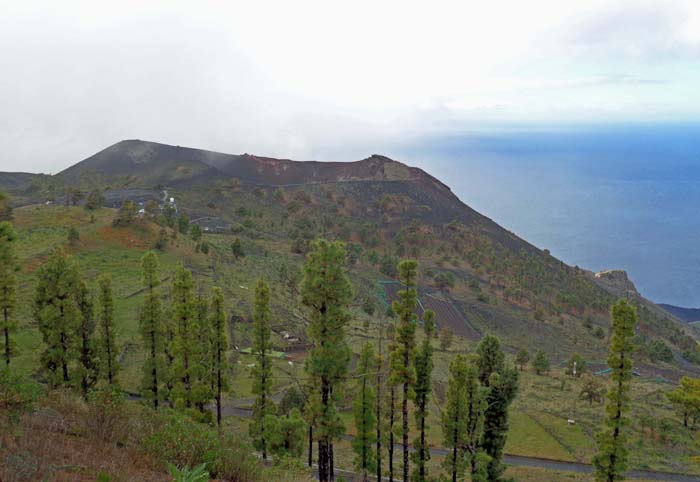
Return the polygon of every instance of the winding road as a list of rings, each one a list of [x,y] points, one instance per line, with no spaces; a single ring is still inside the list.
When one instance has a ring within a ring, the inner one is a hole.
[[[590,464],[549,459],[505,454],[504,461],[507,465],[523,467],[541,468],[551,470],[581,473],[591,473],[593,468]],[[700,475],[681,474],[648,470],[631,470],[626,473],[626,477],[633,479],[640,479],[652,481],[681,482],[700,482]],[[222,407],[222,414],[226,416],[235,416],[243,418],[251,418],[252,410],[229,405]],[[447,449],[437,448],[430,448],[431,455],[444,456],[448,454]],[[352,472],[336,470],[337,473],[343,475],[348,479]],[[342,440],[351,440],[355,437],[350,435],[343,435]],[[396,443],[395,448],[400,451],[403,447]],[[239,404],[248,400],[238,400]]]

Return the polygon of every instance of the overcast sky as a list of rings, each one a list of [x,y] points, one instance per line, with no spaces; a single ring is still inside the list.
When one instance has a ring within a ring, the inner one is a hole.
[[[700,1],[492,0],[487,2],[329,1],[113,1],[0,1],[0,170],[55,172],[119,140],[137,138],[235,153],[244,152],[309,160],[334,151],[335,160],[349,160],[368,155],[387,142],[429,134],[519,123],[700,120]]]

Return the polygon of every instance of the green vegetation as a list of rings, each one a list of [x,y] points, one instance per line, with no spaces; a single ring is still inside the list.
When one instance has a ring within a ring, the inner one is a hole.
[[[148,351],[147,359],[143,365],[142,393],[153,402],[154,410],[159,408],[159,392],[163,379],[164,364],[162,358],[165,343],[161,304],[159,296],[155,290],[159,284],[157,272],[158,268],[158,261],[156,256],[153,252],[149,252],[142,258],[142,278],[146,288],[146,296],[140,311],[139,327],[143,341]]]
[[[16,331],[17,323],[15,319],[16,291],[16,261],[14,251],[14,244],[16,237],[13,227],[8,221],[0,221],[0,309],[2,313],[0,320],[0,334],[2,337],[2,356],[7,367],[9,367],[15,348],[9,333]]]
[[[68,359],[68,387],[82,392],[81,326],[89,309],[79,310],[81,292],[94,292],[95,350],[99,353],[101,377],[89,391],[88,399],[109,384],[105,357],[100,274],[110,274],[115,349],[119,368],[113,375],[114,384],[134,392],[138,387],[138,374],[144,369],[147,382],[143,395],[160,400],[159,413],[166,418],[169,381],[177,382],[168,370],[168,350],[172,350],[162,323],[175,319],[175,298],[167,295],[179,262],[192,274],[193,326],[191,335],[197,340],[212,337],[200,360],[207,366],[196,379],[206,382],[207,400],[216,401],[213,340],[216,329],[213,301],[203,311],[201,306],[217,285],[222,286],[219,328],[229,340],[229,348],[222,348],[222,360],[233,362],[220,371],[230,384],[222,384],[220,405],[248,408],[254,405],[253,381],[247,376],[257,358],[242,351],[253,343],[254,324],[249,323],[254,302],[254,279],[262,275],[269,281],[270,348],[281,354],[286,346],[294,346],[282,334],[301,339],[299,345],[309,343],[301,319],[312,319],[313,305],[300,312],[301,258],[290,252],[288,241],[245,230],[237,234],[246,248],[246,256],[233,261],[230,234],[202,234],[210,248],[209,256],[197,251],[191,236],[174,237],[171,227],[153,225],[151,218],[135,218],[129,225],[112,227],[115,210],[42,206],[15,209],[16,226],[17,300],[30,298],[55,248],[61,248],[85,284],[75,283],[69,296],[76,313]],[[584,374],[573,379],[569,368],[576,352],[591,373],[600,371],[598,359],[591,350],[594,328],[608,329],[593,313],[591,329],[579,323],[584,332],[576,349],[542,344],[543,353],[552,360],[548,377],[538,376],[523,363],[515,399],[508,405],[507,436],[503,452],[588,462],[596,450],[591,432],[601,423],[600,382],[606,375]],[[682,409],[665,396],[672,386],[645,376],[636,379],[629,394],[634,418],[644,422],[628,428],[629,467],[687,471],[698,470],[690,456],[694,452],[693,411],[688,411],[688,430],[684,430]],[[268,449],[274,460],[298,457],[305,449],[304,437],[310,427],[315,441],[322,430],[313,419],[318,412],[306,410],[296,418],[292,408],[305,408],[307,387],[313,387],[310,399],[321,398],[319,379],[304,372],[310,358],[306,351],[294,352],[286,359],[270,358],[271,399],[295,389],[297,402],[267,418]],[[376,339],[375,325],[381,325],[381,335],[391,334],[392,320],[383,319],[385,308],[365,310],[366,300],[376,300],[377,281],[385,278],[368,262],[369,252],[361,251],[354,266],[346,258],[337,265],[358,291],[344,307],[343,336],[347,358],[360,352],[369,339]],[[457,353],[473,353],[474,342],[452,333],[449,345],[432,353],[433,367],[424,420],[426,445],[444,447],[442,417],[449,403],[449,367]],[[14,352],[11,367],[23,376],[35,374],[40,362],[41,332],[29,320],[34,307],[19,302],[15,309],[13,341],[20,350]],[[351,412],[357,378],[347,381],[347,372],[338,378],[331,400],[342,434],[345,426],[356,434]],[[385,475],[391,392],[386,374],[379,370],[373,384],[377,393],[378,423]],[[157,393],[153,392],[149,337],[136,337],[145,312],[151,314],[156,303],[161,340],[156,343]],[[139,282],[141,253],[155,245],[163,233],[169,242],[154,256],[161,268],[154,270],[153,284]],[[350,468],[351,444],[335,436],[328,446],[335,467]],[[412,438],[420,439],[418,380],[409,399],[410,417],[417,416]],[[545,310],[542,325],[556,337],[560,326],[570,327],[569,315],[563,314],[564,325]],[[458,279],[450,296],[476,301],[476,295],[465,281]],[[416,333],[412,365],[418,379],[418,360],[426,339],[422,330]],[[468,304],[463,306],[470,322],[482,328],[487,315]],[[200,409],[176,414],[192,428],[202,425]],[[488,293],[492,304],[483,309],[503,309],[503,301],[481,280],[480,289]],[[425,460],[425,469],[432,477],[439,476],[442,457]],[[224,438],[235,424],[248,424],[233,417],[222,417],[221,433]],[[489,463],[480,444],[475,445],[476,468],[486,469]],[[64,234],[71,225],[80,233],[80,242],[70,247]],[[439,314],[435,317],[441,334],[451,328]],[[421,461],[412,458],[411,479],[416,480]],[[174,461],[179,467],[194,467],[206,461]],[[251,215],[263,229],[271,229],[265,217]],[[514,366],[518,357],[506,355],[503,367]],[[502,326],[492,325],[505,345],[511,335],[501,338]],[[415,279],[422,287],[428,278],[420,272]],[[390,435],[402,437],[402,428],[395,426]],[[576,419],[576,425],[567,425],[568,418]],[[464,450],[460,463],[469,460]],[[512,468],[499,477],[511,476]],[[42,370],[48,382],[49,369]],[[521,347],[535,353],[526,343]],[[653,339],[643,343],[651,348]],[[426,258],[429,267],[434,259]]]
[[[375,395],[371,381],[372,372],[377,368],[374,366],[375,356],[372,345],[367,342],[361,352],[356,375],[357,390],[353,406],[354,422],[356,429],[356,434],[352,444],[353,449],[356,455],[355,462],[356,469],[360,474],[363,482],[367,482],[372,471],[376,470],[376,460],[373,446],[376,442],[376,426],[377,422],[374,411]]]
[[[434,366],[433,361],[433,352],[431,341],[433,336],[435,313],[430,310],[426,310],[423,315],[424,339],[414,358],[416,378],[413,390],[414,413],[416,420],[416,425],[419,432],[418,436],[413,443],[414,451],[412,455],[412,460],[416,466],[412,477],[415,482],[427,482],[427,477],[426,463],[430,460],[430,451],[426,437],[428,409],[429,398],[432,391],[432,384],[431,377]]]
[[[414,361],[415,353],[415,338],[417,294],[415,287],[415,279],[417,275],[417,262],[410,260],[403,260],[398,267],[399,275],[403,288],[398,294],[399,300],[394,302],[392,307],[398,318],[399,322],[396,332],[396,336],[391,355],[392,384],[401,385],[403,394],[402,403],[402,417],[403,421],[402,430],[403,460],[403,480],[409,480],[409,434],[408,409],[409,393],[416,381],[416,377]]]
[[[261,450],[263,459],[267,459],[267,453],[269,441],[265,422],[267,415],[274,414],[275,409],[271,396],[272,381],[271,376],[271,359],[270,352],[272,351],[271,340],[269,300],[270,296],[269,287],[263,278],[259,278],[255,290],[255,300],[253,313],[254,323],[252,353],[256,359],[256,364],[251,372],[253,380],[253,392],[256,396],[253,411],[253,421],[250,426],[250,432],[256,448]]]
[[[610,343],[610,354],[608,360],[608,364],[612,370],[612,380],[606,401],[604,425],[598,436],[598,453],[593,460],[595,471],[595,477],[598,482],[613,482],[623,479],[624,473],[627,468],[628,450],[626,444],[629,421],[630,401],[629,397],[632,366],[631,356],[634,348],[632,341],[634,334],[634,327],[637,321],[635,309],[622,299],[612,307],[612,322],[613,332]]]
[[[518,389],[518,369],[506,367],[504,354],[501,350],[499,339],[487,334],[480,342],[476,351],[478,357],[476,361],[478,380],[488,390],[486,394],[486,407],[484,413],[484,426],[482,438],[479,447],[488,458],[484,475],[489,482],[495,482],[500,480],[505,467],[502,462],[504,448],[508,430],[508,409],[514,398]]]
[[[333,441],[345,431],[337,409],[338,397],[338,386],[347,372],[350,355],[350,349],[345,339],[345,329],[350,319],[347,308],[352,295],[351,286],[345,271],[345,250],[342,243],[329,243],[323,240],[312,243],[312,250],[308,255],[304,273],[304,279],[301,291],[303,304],[307,307],[309,314],[308,334],[313,344],[306,362],[306,370],[311,378],[315,392],[310,399],[309,409],[315,436],[318,442],[318,465],[319,481],[326,482],[330,480],[334,465]]]
[[[113,298],[111,277],[107,274],[103,274],[98,279],[98,287],[99,291],[98,300],[98,321],[100,332],[99,346],[102,363],[102,371],[109,385],[115,385],[120,366],[117,358],[119,349],[116,343],[116,327],[114,321],[114,302]]]

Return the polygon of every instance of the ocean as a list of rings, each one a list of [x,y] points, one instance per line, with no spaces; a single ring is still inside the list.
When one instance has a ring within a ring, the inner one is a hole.
[[[665,123],[656,124],[512,127],[476,130],[397,143],[388,150],[392,157],[423,168],[449,185],[462,201],[538,247],[550,249],[553,255],[570,264],[595,271],[607,269],[625,269],[642,294],[654,301],[686,307],[700,307],[700,123]]]

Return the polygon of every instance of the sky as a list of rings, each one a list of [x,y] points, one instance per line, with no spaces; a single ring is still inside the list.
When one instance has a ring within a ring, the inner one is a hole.
[[[697,0],[621,1],[592,0],[468,1],[257,1],[63,1],[0,0],[0,170],[54,173],[122,139],[136,138],[234,153],[246,152],[293,159],[350,160],[362,158],[397,140],[477,129],[500,129],[509,126],[620,122],[672,122],[700,120],[700,4]]]

